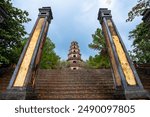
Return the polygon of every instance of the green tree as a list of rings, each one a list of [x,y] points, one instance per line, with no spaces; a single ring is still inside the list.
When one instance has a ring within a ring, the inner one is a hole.
[[[42,56],[40,64],[40,68],[45,69],[53,69],[57,68],[58,65],[60,60],[60,57],[57,55],[56,54],[54,51],[55,45],[47,36],[46,42],[45,42],[42,54]]]
[[[87,65],[87,67],[96,69],[101,68],[109,68],[110,67],[109,58],[105,56],[101,55],[95,55],[94,57],[90,56],[89,58],[90,59],[86,61]]]
[[[149,8],[150,8],[150,0],[138,0],[138,3],[133,7],[131,11],[129,11],[128,16],[127,22],[128,21],[132,21],[135,17],[140,16],[141,16],[144,11]]]
[[[92,34],[93,42],[89,44],[89,48],[96,50],[100,53],[106,54],[107,53],[106,50],[106,45],[104,37],[102,33],[102,30],[98,28],[97,29],[95,32],[95,34]]]
[[[144,63],[150,63],[150,30],[149,26],[150,28],[150,24],[149,22],[145,23],[143,22],[136,26],[136,28],[134,30],[130,31],[129,38],[133,40],[133,45],[132,43],[133,49],[132,51],[129,51],[129,53],[133,61],[137,61],[136,62],[141,64]],[[127,21],[133,21],[134,18],[138,16],[141,16],[146,9],[150,8],[150,0],[139,0],[138,2],[132,9],[128,14],[128,18]]]
[[[106,47],[106,43],[104,37],[102,33],[102,30],[98,28],[97,29],[95,32],[95,34],[92,34],[93,42],[89,44],[89,46],[90,48],[95,50],[99,52],[98,54],[93,57],[91,56],[90,55],[89,60],[86,61],[86,62],[90,68],[106,68],[110,67],[109,59]]]
[[[133,44],[131,45],[135,48],[130,52],[130,54],[133,60],[138,62],[139,63],[150,63],[150,30],[149,25],[143,22],[139,24],[136,28],[137,29],[132,30],[130,33],[130,34],[129,38],[132,39],[133,39]]]
[[[57,69],[62,69],[70,67],[69,66],[69,62],[65,60],[61,60],[58,62]]]
[[[31,20],[26,16],[28,16],[28,12],[14,7],[13,6],[11,2],[11,0],[1,0],[0,2],[0,6],[6,11],[8,16],[4,21],[5,22],[0,23],[0,64],[12,64],[17,63],[18,59],[20,53],[18,52],[17,48],[22,48],[22,46],[21,41],[23,37],[27,34],[23,25],[23,23],[29,22]]]

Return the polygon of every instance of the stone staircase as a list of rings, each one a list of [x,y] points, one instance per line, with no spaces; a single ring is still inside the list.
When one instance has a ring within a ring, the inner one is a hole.
[[[102,100],[109,99],[123,99],[123,97],[114,97],[115,90],[114,87],[113,80],[110,69],[92,69],[72,70],[49,70],[39,69],[38,72],[35,84],[35,92],[37,97],[36,99],[42,100],[55,99],[104,99]],[[5,92],[11,78],[13,70],[12,69],[8,69],[1,77],[0,75],[0,100],[1,98],[1,94]],[[150,75],[141,70],[137,70],[138,73],[143,85],[146,90],[150,92]]]
[[[41,70],[41,68],[38,72],[38,75],[36,81],[35,91],[38,99],[114,99],[113,95],[114,93],[114,87],[110,69],[104,69],[98,70],[100,69],[90,70],[84,70],[86,69],[78,70]]]

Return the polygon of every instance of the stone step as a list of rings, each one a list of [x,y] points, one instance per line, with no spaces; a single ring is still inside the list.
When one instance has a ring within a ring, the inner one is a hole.
[[[65,100],[63,99],[68,100],[68,99],[71,100],[69,99],[74,100],[84,100],[89,99],[87,100],[99,99],[97,100],[102,99],[110,99],[108,100],[113,99],[114,99],[113,95],[98,95],[92,94],[94,95],[90,94],[91,95],[87,94],[73,94],[75,95],[71,94],[72,95],[68,94],[64,94],[62,95],[47,95],[49,96],[45,95],[47,96],[43,95],[38,95],[38,99],[51,100],[49,99],[53,100],[51,99],[57,100],[55,99],[63,100],[61,99]]]
[[[76,84],[78,85],[72,85],[68,84],[64,85],[57,85],[57,86],[53,84],[51,85],[46,85],[42,84],[44,85],[38,84],[37,84],[35,89],[39,89],[43,88],[41,89],[54,88],[62,88],[62,87],[67,89],[68,88],[114,88],[114,86],[112,85],[107,85],[109,84],[105,85],[91,85],[93,84],[87,85],[88,84],[80,85]]]
[[[40,88],[38,87],[34,89],[39,90],[101,90],[101,91],[105,90],[103,91],[108,90],[114,90],[114,87],[108,87],[104,86],[98,87],[88,87],[90,88],[81,86],[79,87],[69,87],[69,85],[67,89],[67,86],[62,86],[55,88],[57,87],[52,86],[50,87],[42,87]]]
[[[107,84],[105,85],[110,84],[108,85],[113,84],[111,85],[115,84],[111,81],[109,81],[97,82],[99,81],[95,82],[97,81],[93,82],[95,81],[88,82],[90,81],[78,82],[72,82],[68,81],[70,82],[66,81],[61,82],[57,81],[59,82],[54,81],[56,82],[52,81],[54,82],[46,81],[41,81],[40,84],[47,85],[45,84],[49,85],[53,84],[56,85],[64,85],[62,84],[66,85],[65,84],[75,85],[82,84],[80,85],[88,84],[86,85],[90,84],[94,85],[92,84]],[[38,85],[38,84],[37,83],[37,85]]]
[[[101,90],[103,91],[99,90],[56,90],[50,89],[52,90],[48,90],[36,91],[36,93],[41,93],[47,95],[56,94],[60,95],[58,94],[111,94],[109,93],[113,94],[114,92],[114,90]]]
[[[50,88],[52,89],[36,89],[35,93],[36,92],[43,92],[41,91],[46,92],[51,92],[49,91],[53,92],[52,91],[56,92],[60,92],[61,90],[61,92],[74,91],[75,92],[82,91],[89,92],[87,91],[92,92],[105,92],[103,93],[108,92],[112,92],[115,90],[113,89],[102,89],[104,90],[100,89],[84,89],[86,88],[80,89],[56,89]]]

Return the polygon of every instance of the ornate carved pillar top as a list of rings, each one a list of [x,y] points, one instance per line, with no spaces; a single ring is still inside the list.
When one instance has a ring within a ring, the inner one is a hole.
[[[101,20],[105,17],[107,19],[111,19],[112,17],[111,12],[112,11],[107,9],[107,8],[100,8],[98,14],[98,19],[100,22],[101,24],[103,20]]]
[[[48,19],[49,23],[50,22],[52,18],[53,20],[52,10],[51,12],[51,7],[41,7],[43,8],[39,8],[39,12],[38,16],[41,17],[46,17],[47,15]]]

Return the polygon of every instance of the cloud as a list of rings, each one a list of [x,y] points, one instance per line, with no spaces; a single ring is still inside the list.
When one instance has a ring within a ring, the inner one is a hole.
[[[110,5],[112,2],[111,0],[106,0],[106,4]]]
[[[83,13],[86,13],[90,11],[95,8],[96,2],[97,1],[90,2],[92,1],[87,0],[89,1],[85,1],[82,5],[81,3],[81,8]]]

